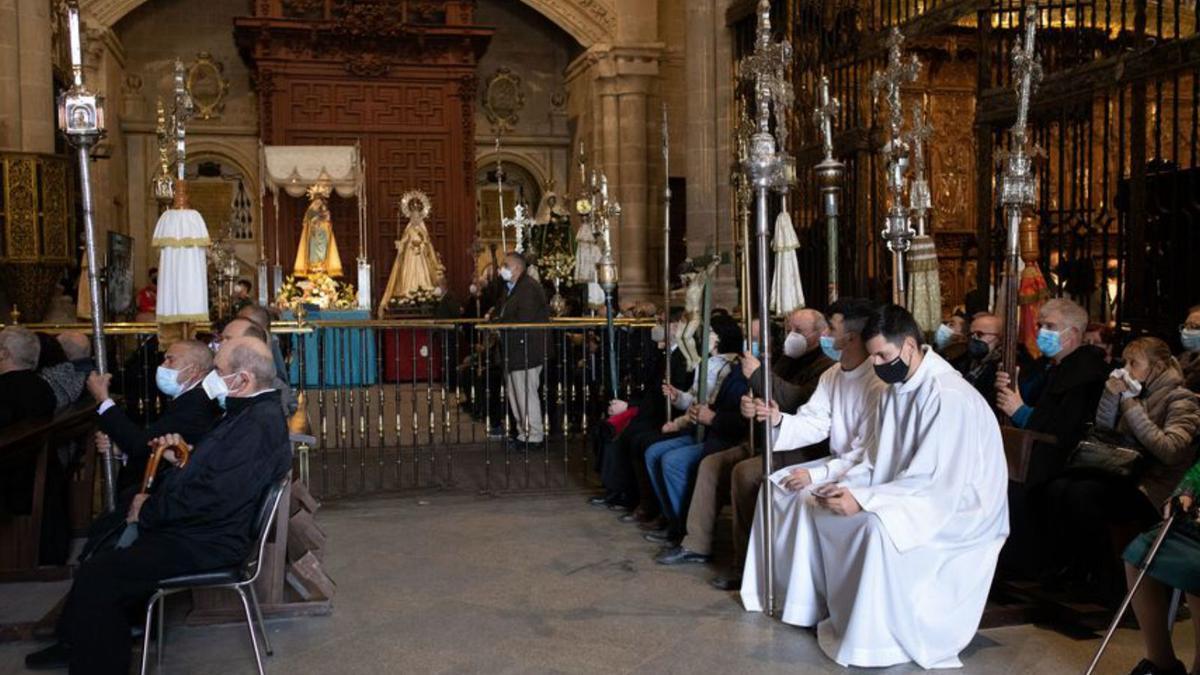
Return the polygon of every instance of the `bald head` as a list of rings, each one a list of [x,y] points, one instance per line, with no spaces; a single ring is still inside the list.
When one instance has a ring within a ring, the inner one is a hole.
[[[794,332],[798,332],[807,336],[813,333],[819,334],[825,331],[827,327],[827,322],[824,316],[821,312],[811,309],[796,309],[789,315],[788,322],[789,329]]]
[[[264,341],[250,337],[237,337],[224,342],[216,356],[215,363],[218,374],[224,378],[229,389],[229,397],[247,397],[270,388],[275,374],[273,356]]]
[[[79,332],[70,331],[61,333],[57,336],[57,340],[62,347],[64,353],[68,360],[74,361],[89,358],[91,355],[91,344],[87,336]]]
[[[221,333],[222,344],[236,338],[248,337],[256,339],[265,344],[268,338],[264,329],[249,319],[245,318],[237,318],[230,321],[224,328]]]
[[[271,317],[269,311],[265,308],[261,306],[252,304],[244,307],[236,314],[240,318],[247,319],[254,323],[265,332],[270,332]]]

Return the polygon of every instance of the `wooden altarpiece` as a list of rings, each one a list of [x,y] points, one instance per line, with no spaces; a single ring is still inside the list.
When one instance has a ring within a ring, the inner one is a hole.
[[[363,249],[373,267],[372,287],[377,297],[387,281],[396,233],[396,208],[402,194],[418,188],[430,196],[435,208],[428,224],[433,243],[445,261],[451,288],[464,291],[471,271],[466,254],[475,230],[475,101],[477,97],[476,66],[494,31],[473,25],[473,0],[254,0],[254,15],[235,19],[235,37],[241,53],[250,68],[259,100],[260,136],[264,145],[361,145],[365,164],[366,242],[361,248],[354,202],[335,198],[330,202],[335,234],[351,271],[353,258]],[[272,204],[264,208],[267,256],[287,261],[294,256],[300,232],[300,207],[286,199],[280,206],[277,224]]]

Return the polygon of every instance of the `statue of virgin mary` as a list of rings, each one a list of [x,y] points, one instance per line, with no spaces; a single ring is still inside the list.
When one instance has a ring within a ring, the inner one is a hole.
[[[307,192],[310,203],[303,217],[303,225],[293,273],[298,277],[307,277],[320,272],[332,277],[341,277],[343,271],[332,226],[330,213],[327,202],[331,192],[331,186],[325,182],[318,182],[309,188]]]
[[[431,209],[429,198],[421,191],[411,191],[402,196],[400,203],[400,211],[409,221],[400,238],[394,242],[397,253],[382,300],[381,313],[386,309],[393,298],[402,298],[420,289],[433,290],[444,275],[444,268],[433,245],[425,223]]]

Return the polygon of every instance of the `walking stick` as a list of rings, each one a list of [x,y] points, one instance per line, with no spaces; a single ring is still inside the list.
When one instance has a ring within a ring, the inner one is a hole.
[[[1128,609],[1146,574],[1163,543],[1180,510],[1178,499],[1173,499],[1171,505],[1171,515],[1165,520],[1145,557],[1140,570],[1119,608],[1085,674],[1092,675],[1096,668],[1104,652],[1111,640],[1125,613]]]

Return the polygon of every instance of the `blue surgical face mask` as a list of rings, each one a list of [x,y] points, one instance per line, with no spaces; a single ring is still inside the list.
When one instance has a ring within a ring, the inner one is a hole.
[[[1048,357],[1053,358],[1062,351],[1061,338],[1061,333],[1044,328],[1040,328],[1038,333],[1037,340],[1037,346],[1040,351]]]
[[[757,340],[751,342],[750,349],[751,354],[758,359],[761,355],[761,349],[760,344]]]
[[[179,370],[173,369],[160,365],[156,371],[156,386],[163,394],[172,398],[177,398],[182,391],[182,385],[178,382]]]
[[[1182,329],[1180,335],[1182,345],[1185,351],[1194,352],[1200,352],[1200,329]]]
[[[823,352],[826,356],[835,361],[839,361],[842,355],[842,351],[835,348],[835,340],[832,336],[824,335],[820,337],[820,345]]]
[[[935,332],[934,337],[935,348],[940,351],[946,348],[950,343],[954,335],[953,331],[949,325],[942,323]]]

